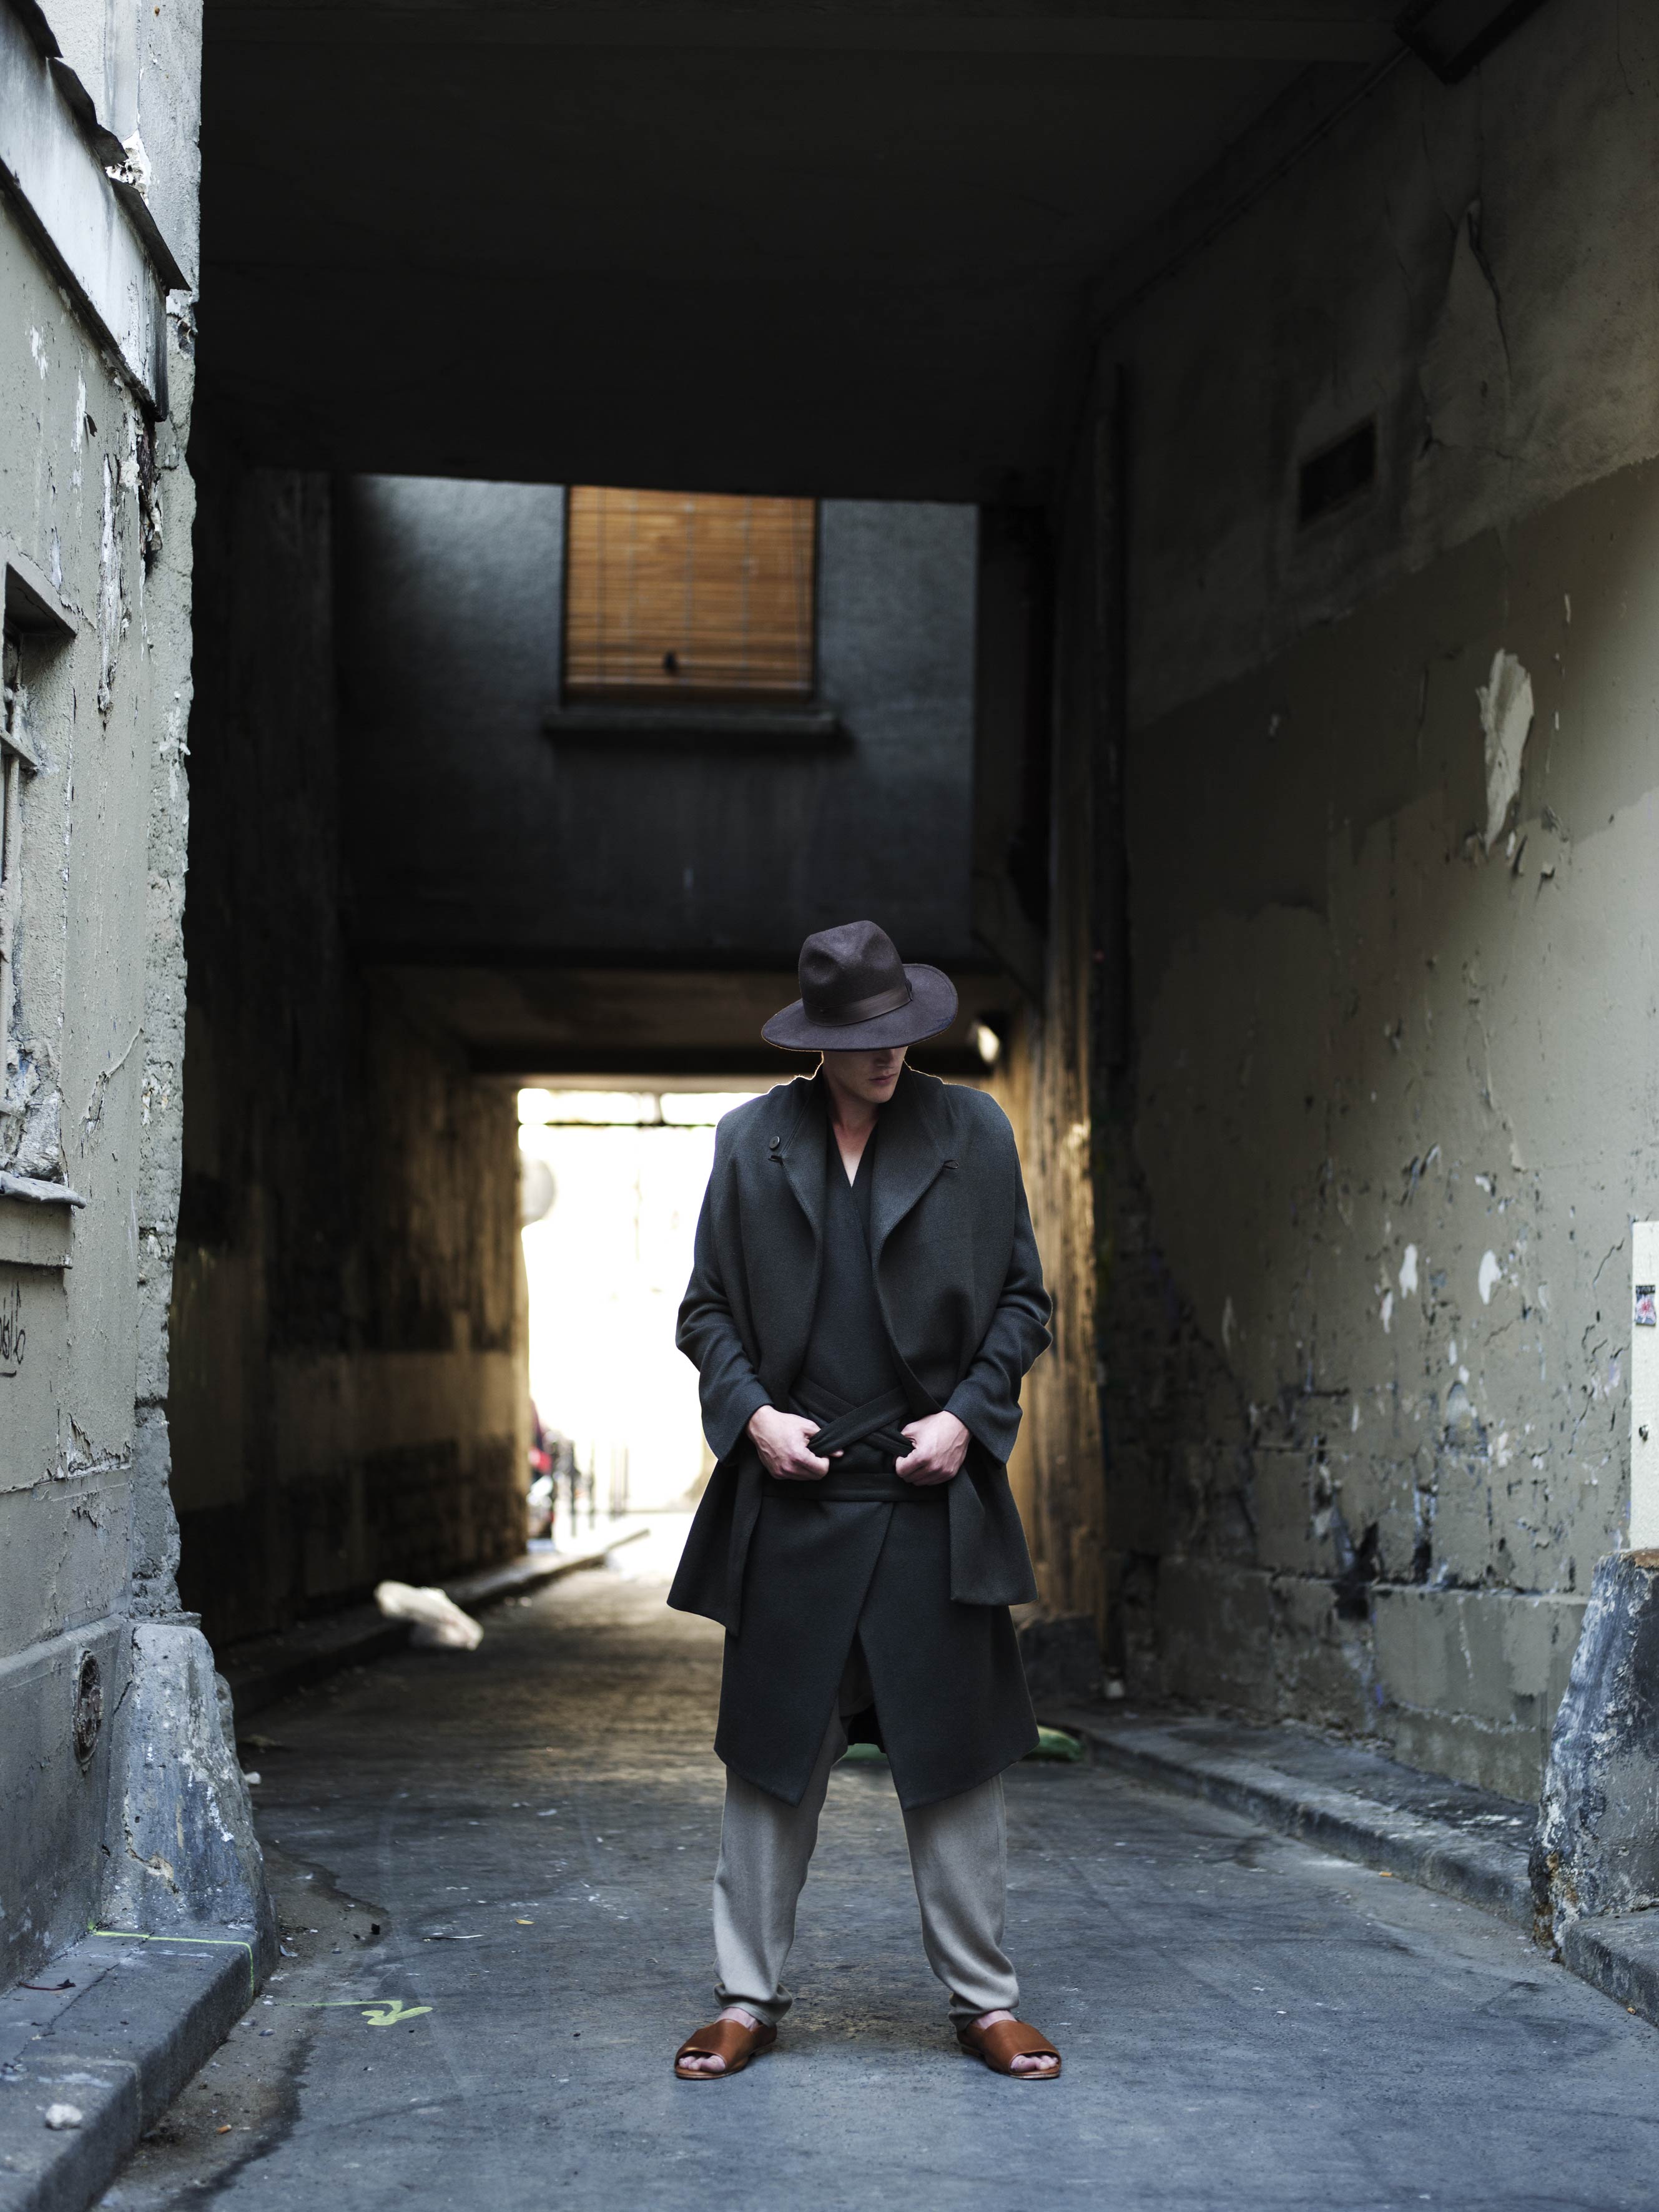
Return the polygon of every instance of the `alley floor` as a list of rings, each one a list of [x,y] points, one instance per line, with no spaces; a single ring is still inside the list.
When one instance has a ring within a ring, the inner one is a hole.
[[[1025,1765],[1011,1774],[1010,1936],[1032,2017],[1065,2049],[1062,2081],[1039,2088],[997,2079],[957,2053],[920,1949],[900,1821],[884,1768],[848,1766],[835,1776],[791,1976],[798,2001],[775,2051],[728,2083],[676,2083],[669,2063],[680,2037],[712,2014],[708,1911],[722,1778],[709,1747],[721,1641],[711,1626],[665,1611],[660,1547],[640,1547],[622,1571],[589,1572],[490,1614],[477,1654],[411,1653],[259,1716],[245,1746],[291,1953],[260,2001],[101,2200],[124,2212],[217,2202],[242,2212],[379,2212],[379,2209],[785,2206],[791,2212],[1080,2205],[1208,2212],[1297,2207],[1608,2208],[1650,2204],[1659,2138],[1656,2031],[1560,1971],[1499,1921],[1256,1829],[1242,1819],[1085,1767]]]

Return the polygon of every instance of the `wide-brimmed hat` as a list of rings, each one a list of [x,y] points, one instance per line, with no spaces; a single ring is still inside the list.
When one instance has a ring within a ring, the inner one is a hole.
[[[957,1011],[957,992],[948,978],[933,966],[902,963],[890,937],[874,923],[861,920],[815,933],[804,941],[798,966],[802,996],[771,1018],[761,1031],[764,1039],[779,1048],[807,1051],[865,1050],[909,1045],[948,1028]]]

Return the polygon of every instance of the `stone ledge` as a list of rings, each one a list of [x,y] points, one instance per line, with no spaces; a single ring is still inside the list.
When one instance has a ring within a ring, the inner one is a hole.
[[[812,707],[666,701],[662,703],[569,703],[549,709],[543,717],[544,733],[561,744],[590,748],[612,746],[672,750],[705,749],[775,753],[781,757],[845,749],[852,740],[835,710]]]
[[[1535,1816],[1531,1806],[1407,1767],[1380,1755],[1288,1729],[1204,1718],[1132,1716],[1076,1709],[1054,1716],[1060,1724],[1086,1737],[1098,1759],[1144,1781],[1207,1799],[1278,1830],[1496,1913],[1531,1933],[1535,1923],[1527,1858]]]
[[[0,2212],[80,2212],[100,2195],[140,2138],[222,2042],[256,1994],[256,1963],[248,1945],[216,1927],[198,1936],[166,1940],[90,1935],[30,1978],[36,1984],[73,1983],[70,1991],[13,1989],[0,1999]],[[58,2103],[74,2106],[82,2115],[79,2125],[58,2130],[46,2125],[46,2109]]]

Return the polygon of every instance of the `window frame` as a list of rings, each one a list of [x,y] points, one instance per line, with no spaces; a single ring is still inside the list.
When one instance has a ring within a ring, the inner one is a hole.
[[[25,772],[33,779],[41,763],[22,724],[25,680],[22,668],[24,630],[7,605],[0,614],[0,1070],[3,1068],[12,1044],[13,1006],[19,995],[16,976],[16,944],[24,877],[22,784]]]
[[[5,646],[16,647],[17,684],[10,702],[0,702],[0,771],[7,790],[0,836],[12,850],[12,866],[3,868],[5,960],[0,969],[0,1072],[11,1043],[14,1001],[22,1012],[15,963],[17,933],[27,876],[22,851],[26,826],[25,780],[33,782],[49,768],[21,722],[22,696],[39,654],[54,655],[71,647],[77,635],[77,616],[36,567],[7,541],[0,541],[0,571],[3,571],[3,594],[0,598]],[[23,1200],[22,1217],[34,1216],[36,1226],[20,1229],[19,1218],[9,1206],[0,1211],[0,1263],[60,1268],[68,1264],[66,1230],[41,1231],[38,1207],[81,1209],[87,1202],[67,1182],[24,1176],[0,1163],[0,1200]]]
[[[821,679],[822,662],[823,501],[819,496],[787,494],[672,493],[684,497],[809,497],[812,510],[811,549],[812,560],[808,684],[800,692],[677,690],[665,687],[659,691],[617,688],[608,695],[603,687],[571,691],[568,668],[573,493],[578,489],[631,492],[638,486],[562,486],[558,638],[557,706],[546,720],[550,731],[556,724],[576,734],[579,726],[607,719],[630,724],[683,723],[690,729],[700,723],[766,723],[806,726],[823,724]]]

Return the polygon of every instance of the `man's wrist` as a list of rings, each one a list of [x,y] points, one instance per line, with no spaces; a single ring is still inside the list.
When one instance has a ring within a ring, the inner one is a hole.
[[[944,1408],[967,1432],[970,1439],[976,1438],[982,1443],[971,1415],[978,1413],[981,1409],[978,1395],[970,1385],[963,1382],[953,1395],[951,1401]]]

